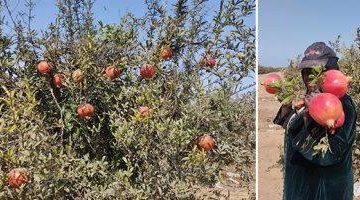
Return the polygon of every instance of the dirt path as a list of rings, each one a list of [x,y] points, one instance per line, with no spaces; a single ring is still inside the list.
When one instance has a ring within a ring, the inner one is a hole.
[[[259,98],[258,103],[259,107],[259,124],[258,141],[259,139],[258,148],[258,163],[259,161],[258,175],[259,179],[258,184],[259,199],[264,200],[277,200],[282,199],[282,177],[281,166],[277,165],[277,161],[279,160],[282,149],[283,143],[283,129],[279,126],[273,124],[272,121],[277,111],[281,104],[275,99],[273,95],[268,94],[260,84],[259,86]],[[260,83],[263,82],[265,75],[259,75],[259,79]]]

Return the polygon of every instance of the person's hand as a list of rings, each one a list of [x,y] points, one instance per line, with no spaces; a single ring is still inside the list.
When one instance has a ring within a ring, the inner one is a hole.
[[[282,118],[283,118],[289,114],[292,110],[292,105],[290,104],[283,104],[280,108],[280,113],[279,117]]]
[[[294,99],[292,102],[292,108],[298,110],[304,107],[305,106],[305,102],[304,99]]]
[[[308,109],[304,109],[301,113],[302,118],[303,117],[304,122],[304,126],[307,130],[308,129],[310,124],[313,123],[313,120],[309,114]]]
[[[292,105],[290,104],[283,104],[280,108],[274,120],[274,123],[280,125],[284,128],[285,128],[291,116],[292,110]]]
[[[309,125],[316,123],[311,117],[308,110],[308,106],[309,102],[312,98],[314,96],[320,92],[317,90],[313,90],[315,91],[308,93],[310,94],[306,94],[303,100],[303,106],[306,108],[302,110],[302,113],[304,121],[304,125],[307,130],[309,127]]]
[[[303,118],[303,129],[308,131],[307,132],[312,136],[313,139],[318,139],[322,137],[323,137],[326,132],[326,128],[325,128],[320,125],[314,120],[313,120],[308,111],[306,107],[305,109],[301,110],[302,111],[298,114]]]

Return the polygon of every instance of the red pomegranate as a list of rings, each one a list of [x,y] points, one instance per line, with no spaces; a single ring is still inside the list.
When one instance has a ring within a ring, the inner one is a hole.
[[[340,118],[343,111],[342,103],[341,102],[335,95],[328,93],[320,93],[318,94],[317,94],[311,98],[308,104],[308,108],[310,116],[319,124],[329,129],[333,129],[335,127],[336,121]]]
[[[55,74],[53,78],[53,84],[57,87],[59,88],[62,87],[63,80],[64,76],[61,74]]]
[[[81,104],[77,109],[78,116],[83,117],[92,117],[94,114],[95,110],[94,106],[88,103],[84,103],[86,104]]]
[[[334,128],[338,128],[342,127],[345,121],[345,114],[346,113],[342,112],[339,119],[337,119],[335,124]]]
[[[342,127],[345,121],[345,114],[346,113],[342,112],[340,118],[337,120],[336,120],[334,128],[330,129],[330,133],[333,134],[335,134],[336,129]]]
[[[83,71],[79,69],[78,69],[74,71],[72,75],[73,80],[77,83],[81,83],[83,82],[85,77]]]
[[[112,80],[120,76],[121,72],[121,71],[114,66],[110,66],[106,68],[105,71],[105,75],[111,79]]]
[[[150,115],[150,111],[149,107],[145,106],[140,106],[138,109],[138,113],[139,111],[140,116],[144,118],[149,116]]]
[[[18,188],[22,185],[27,183],[28,181],[28,171],[24,168],[14,168],[8,173],[7,177],[7,181],[10,186],[14,188]]]
[[[50,63],[46,61],[40,61],[37,65],[37,69],[39,73],[44,74],[46,74],[50,72],[52,68],[52,67],[51,63]]]
[[[324,73],[324,75],[321,87],[322,91],[326,93],[330,93],[340,98],[344,96],[346,93],[348,89],[348,86],[351,81],[351,77],[349,77],[343,74],[341,71],[337,70],[329,70]]]
[[[213,68],[216,64],[216,59],[209,55],[207,55],[203,60],[203,62],[206,67]]]
[[[143,64],[141,67],[140,72],[140,76],[144,79],[152,79],[155,75],[155,66],[151,64]]]
[[[204,150],[205,151],[209,151],[213,149],[214,149],[215,145],[215,141],[212,137],[207,134],[205,134],[201,136],[198,141],[198,146],[199,148]]]
[[[279,92],[279,88],[273,87],[272,87],[269,85],[280,81],[281,80],[281,76],[279,74],[273,73],[268,74],[265,78],[265,80],[262,84],[265,88],[267,92],[271,94],[275,94]]]
[[[334,127],[334,129],[342,127],[345,121],[345,113],[343,112],[342,111],[340,116],[336,121]]]
[[[169,47],[163,47],[160,53],[160,58],[165,60],[169,59],[173,57],[173,50]]]

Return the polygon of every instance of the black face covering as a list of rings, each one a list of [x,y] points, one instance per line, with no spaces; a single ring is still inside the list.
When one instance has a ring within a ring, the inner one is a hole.
[[[302,79],[306,87],[307,90],[306,94],[307,93],[309,92],[309,88],[307,87],[309,87],[308,82],[310,81],[309,78],[310,73],[311,75],[312,69],[313,68],[306,68],[301,70]]]
[[[302,69],[301,72],[302,77],[304,84],[307,80],[309,75],[311,74],[312,68],[304,68],[306,69]]]
[[[339,70],[338,59],[337,57],[332,57],[328,58],[328,60],[325,66],[324,67],[324,71],[331,70]]]

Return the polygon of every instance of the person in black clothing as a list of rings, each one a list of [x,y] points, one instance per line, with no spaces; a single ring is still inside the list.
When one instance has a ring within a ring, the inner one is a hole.
[[[335,134],[329,134],[326,128],[322,127],[309,117],[308,113],[304,108],[297,110],[293,109],[291,105],[283,105],[280,109],[275,118],[273,123],[281,125],[285,129],[284,146],[284,187],[283,200],[353,200],[353,194],[352,146],[355,138],[356,120],[356,113],[355,106],[350,96],[346,95],[339,100],[341,100],[345,114],[345,124],[340,128],[336,129]],[[339,70],[338,59],[334,51],[322,42],[315,42],[305,50],[304,57],[298,66],[301,71],[302,78],[307,88],[307,96],[317,91],[310,87],[309,80],[309,76],[313,67],[321,65],[324,71],[331,69]],[[326,136],[330,149],[325,153],[314,153],[314,146]]]

